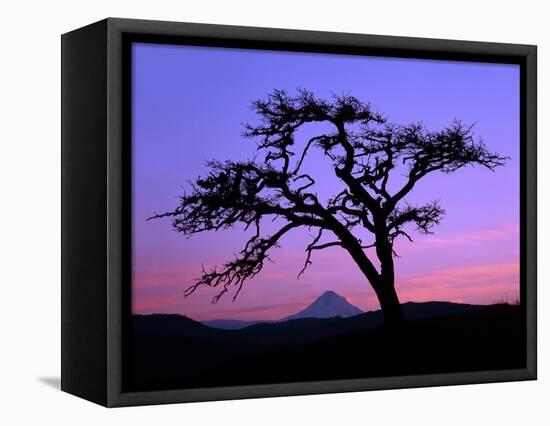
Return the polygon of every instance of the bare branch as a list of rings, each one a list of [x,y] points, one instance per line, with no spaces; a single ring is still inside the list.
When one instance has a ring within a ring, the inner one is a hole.
[[[185,296],[191,295],[201,286],[215,287],[222,286],[222,290],[213,299],[213,303],[217,302],[221,296],[227,292],[231,286],[235,286],[237,289],[232,299],[235,300],[240,292],[246,280],[250,279],[257,275],[263,268],[265,260],[268,259],[268,253],[271,248],[276,246],[280,238],[290,230],[298,226],[294,224],[287,224],[270,237],[262,238],[258,238],[256,234],[248,241],[245,247],[235,259],[224,264],[220,270],[214,268],[208,272],[203,269],[201,277],[192,285],[185,290]]]
[[[389,236],[392,242],[397,236],[402,235],[412,242],[412,238],[402,229],[406,224],[411,223],[415,225],[417,231],[422,234],[428,234],[432,233],[432,227],[439,224],[442,218],[445,214],[445,210],[439,206],[438,201],[433,201],[421,207],[407,205],[402,208],[396,208],[389,217],[388,223]]]
[[[307,246],[305,250],[307,254],[306,259],[304,265],[302,269],[299,273],[297,277],[300,278],[300,276],[304,273],[308,266],[312,264],[311,259],[310,261],[313,248],[315,245],[321,239],[323,231],[323,228],[320,228],[317,234],[311,243]]]

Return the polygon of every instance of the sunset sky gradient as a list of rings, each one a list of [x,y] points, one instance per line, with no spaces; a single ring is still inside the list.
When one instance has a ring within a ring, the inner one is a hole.
[[[254,141],[241,138],[242,122],[258,122],[249,105],[277,87],[293,93],[300,87],[310,90],[320,97],[328,98],[333,94],[351,94],[368,102],[394,123],[422,122],[429,130],[440,130],[456,118],[474,126],[476,137],[482,137],[489,149],[510,157],[505,167],[492,172],[486,169],[467,167],[451,175],[433,174],[421,181],[408,199],[413,204],[438,199],[447,214],[432,236],[413,234],[414,244],[404,240],[397,241],[397,291],[402,302],[436,300],[487,304],[519,297],[519,66],[512,65],[405,59],[146,44],[134,44],[132,49],[133,248],[133,313],[180,313],[196,319],[230,318],[235,319],[277,319],[302,309],[326,290],[333,290],[364,310],[379,309],[374,292],[347,253],[336,247],[314,253],[313,264],[301,279],[296,279],[305,259],[304,247],[312,239],[308,230],[298,230],[282,238],[281,247],[272,251],[272,260],[257,277],[247,283],[236,301],[229,294],[214,305],[210,300],[219,290],[203,288],[186,299],[182,293],[200,274],[202,264],[207,268],[231,260],[250,234],[239,229],[206,233],[187,239],[172,230],[169,219],[146,221],[153,213],[173,210],[189,181],[204,173],[204,160],[240,160],[252,158],[255,151]],[[333,177],[326,158],[317,152],[307,159],[306,169],[318,178],[320,195],[327,197],[338,192],[339,184]],[[316,129],[306,129],[297,136],[304,138]]]

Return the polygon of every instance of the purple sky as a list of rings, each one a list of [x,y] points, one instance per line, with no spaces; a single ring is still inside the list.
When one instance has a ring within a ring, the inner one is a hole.
[[[258,121],[250,108],[251,101],[263,97],[275,88],[285,89],[292,93],[298,88],[310,89],[319,97],[349,93],[367,102],[396,123],[422,122],[428,129],[439,130],[456,118],[475,125],[475,134],[483,138],[489,149],[511,157],[506,166],[493,173],[483,168],[466,168],[450,175],[434,174],[421,181],[408,200],[417,203],[438,199],[447,213],[433,236],[414,235],[415,243],[397,242],[399,257],[396,261],[397,287],[401,301],[447,300],[459,302],[486,303],[515,299],[519,293],[519,66],[510,65],[301,53],[144,44],[134,44],[133,49],[133,309],[135,313],[174,312],[197,318],[276,319],[301,309],[326,290],[333,290],[364,310],[379,309],[374,293],[351,259],[341,249],[333,248],[314,253],[313,264],[300,279],[296,279],[305,259],[304,247],[312,238],[307,231],[298,230],[282,239],[281,248],[271,251],[273,261],[255,279],[248,281],[235,303],[228,294],[213,306],[210,299],[218,290],[203,288],[184,300],[181,293],[200,273],[202,263],[207,268],[231,259],[248,237],[241,229],[207,233],[187,239],[173,231],[168,220],[144,221],[154,213],[175,209],[187,182],[204,173],[204,160],[247,159],[254,155],[254,142],[241,137],[242,123]],[[328,196],[338,192],[339,184],[328,171],[326,159],[316,152],[305,165],[321,186],[319,192]],[[311,128],[297,135],[306,138]]]

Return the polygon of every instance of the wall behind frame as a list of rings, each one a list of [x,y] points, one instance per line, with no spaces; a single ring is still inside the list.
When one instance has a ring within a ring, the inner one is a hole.
[[[173,2],[169,1],[143,2],[124,0],[115,3],[102,0],[80,3],[53,0],[49,2],[23,1],[0,6],[5,20],[0,29],[3,41],[2,94],[2,166],[0,172],[4,206],[0,211],[2,225],[3,304],[0,314],[4,349],[0,354],[1,359],[3,408],[0,418],[14,424],[54,421],[58,424],[168,424],[176,420],[190,424],[223,424],[256,425],[260,419],[264,425],[303,424],[329,425],[349,422],[438,425],[444,420],[447,425],[484,424],[516,425],[527,423],[537,425],[548,419],[546,396],[550,391],[550,380],[546,361],[550,352],[550,334],[545,331],[550,318],[549,292],[545,284],[550,278],[544,257],[550,246],[550,228],[541,220],[539,226],[539,381],[531,382],[268,399],[106,410],[58,391],[60,368],[60,236],[60,61],[59,34],[108,16],[303,29],[539,44],[539,117],[550,116],[550,100],[545,75],[550,75],[550,61],[547,54],[550,41],[542,2],[528,0],[509,4],[495,1],[482,2],[469,0],[454,4],[431,1],[356,2],[343,0],[338,2],[301,2],[291,1],[265,2],[231,1]],[[550,203],[543,191],[550,182],[550,169],[543,164],[550,154],[548,144],[541,142],[539,146],[539,218],[550,215]],[[539,141],[549,140],[548,124],[540,119]]]

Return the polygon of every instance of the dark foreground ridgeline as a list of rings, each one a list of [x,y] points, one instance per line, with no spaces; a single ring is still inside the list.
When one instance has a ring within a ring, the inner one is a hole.
[[[381,311],[368,312],[347,318],[305,318],[280,322],[256,323],[240,330],[217,329],[179,315],[135,315],[132,319],[132,333],[128,356],[130,367],[124,380],[128,391],[256,384],[427,374],[522,368],[526,367],[524,325],[520,307],[504,304],[484,306],[436,302],[402,304],[407,319],[405,328],[397,334],[384,330]]]

